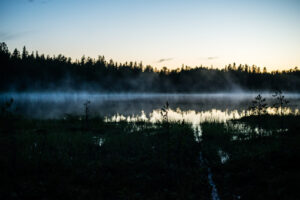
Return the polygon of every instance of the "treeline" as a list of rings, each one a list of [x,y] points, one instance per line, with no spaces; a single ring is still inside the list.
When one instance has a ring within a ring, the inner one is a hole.
[[[170,70],[165,67],[160,70],[158,70],[150,66],[145,66],[141,63],[131,62],[117,63],[112,60],[106,61],[104,56],[99,56],[98,59],[87,58],[83,56],[80,60],[72,61],[71,59],[61,55],[51,57],[37,52],[28,53],[25,46],[21,52],[16,49],[11,53],[5,43],[0,43],[0,91],[4,92],[9,91],[38,91],[69,90],[78,91],[83,90],[97,92],[210,92],[243,90],[248,91],[271,90],[279,89],[292,92],[300,92],[300,71],[296,67],[292,70],[267,72],[266,68],[261,68],[254,66],[231,64],[222,69],[216,69],[204,67],[198,67],[192,68],[185,66],[179,69]]]

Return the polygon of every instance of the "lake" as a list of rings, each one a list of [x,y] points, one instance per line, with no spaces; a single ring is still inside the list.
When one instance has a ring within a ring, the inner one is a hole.
[[[12,111],[27,117],[46,119],[64,118],[65,114],[84,115],[84,103],[90,100],[89,109],[89,115],[99,115],[105,118],[106,121],[118,121],[123,120],[132,121],[143,120],[153,122],[162,120],[161,108],[168,102],[169,106],[168,116],[170,121],[182,121],[189,122],[193,124],[198,124],[204,121],[225,121],[231,119],[236,119],[246,114],[248,109],[252,105],[252,101],[258,93],[221,93],[199,94],[141,94],[137,93],[131,94],[126,93],[116,94],[108,94],[86,93],[85,92],[77,93],[49,92],[51,93],[4,93],[0,94],[0,100],[2,103],[13,97],[14,101]],[[300,94],[289,93],[284,96],[290,101],[284,113],[299,113],[300,98]],[[272,97],[272,93],[262,93],[262,96],[266,98],[266,101],[270,107],[275,103],[274,97]],[[271,114],[277,111],[273,108],[268,108],[267,112]]]

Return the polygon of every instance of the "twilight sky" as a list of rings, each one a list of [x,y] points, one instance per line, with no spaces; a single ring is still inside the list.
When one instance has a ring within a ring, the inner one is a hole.
[[[53,55],[60,53],[74,59],[79,58],[84,55],[96,58],[99,55],[103,55],[107,58],[118,62],[131,61],[141,61],[145,64],[149,64],[155,67],[166,66],[172,68],[179,68],[183,64],[191,66],[201,65],[219,67],[223,67],[227,64],[232,63],[265,66],[270,70],[277,69],[288,69],[296,66],[300,67],[300,0],[171,0],[79,0],[0,0],[0,42],[6,42],[11,51],[16,47],[20,49],[25,45],[28,50],[37,50],[42,53]]]

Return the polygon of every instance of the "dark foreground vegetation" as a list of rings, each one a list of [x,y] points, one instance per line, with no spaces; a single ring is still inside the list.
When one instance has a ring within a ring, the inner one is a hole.
[[[26,119],[3,111],[0,120],[0,179],[1,183],[0,192],[0,199],[211,199],[211,188],[208,182],[208,171],[206,167],[210,167],[221,199],[300,199],[299,186],[300,173],[298,161],[300,160],[300,115],[266,115],[246,116],[241,119],[223,123],[208,122],[201,124],[202,136],[196,140],[194,130],[187,124],[180,122],[166,122],[159,123],[137,122],[133,123],[121,122],[105,122],[99,117],[90,118],[68,115],[63,119],[57,120],[48,120]],[[201,151],[207,165],[202,165],[198,158]]]
[[[37,120],[19,119],[1,124],[0,145],[0,164],[1,178],[0,199],[209,199],[209,190],[206,178],[205,169],[199,166],[198,156],[199,146],[195,141],[193,131],[188,125],[172,124],[128,123],[124,122],[114,123],[105,123],[98,119],[90,119],[87,123],[71,117],[64,120]]]
[[[186,66],[173,70],[165,68],[158,70],[150,66],[145,66],[141,63],[131,62],[121,63],[117,63],[112,60],[106,61],[103,55],[95,59],[83,57],[79,60],[74,61],[62,55],[53,56],[53,57],[35,52],[29,53],[24,46],[22,52],[16,49],[12,52],[9,51],[5,43],[0,43],[0,92],[13,91],[57,91],[57,90],[105,92],[214,92],[235,91],[242,90],[246,91],[271,90],[279,89],[290,92],[300,92],[300,70],[296,67],[292,69],[284,71],[277,71],[267,72],[266,68],[261,68],[257,66],[230,64],[222,69],[215,69],[201,66],[193,68]]]
[[[300,116],[288,115],[289,116],[267,115],[260,116],[251,116],[229,122],[227,124],[217,123],[206,123],[202,124],[203,136],[202,149],[203,153],[212,167],[215,182],[216,182],[221,199],[292,199],[290,200],[300,199],[299,185],[300,175],[299,167],[300,151],[300,123]]]

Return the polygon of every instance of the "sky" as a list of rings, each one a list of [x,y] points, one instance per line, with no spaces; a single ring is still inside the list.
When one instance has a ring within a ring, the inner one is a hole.
[[[25,45],[29,51],[37,50],[41,53],[52,55],[62,54],[75,60],[83,55],[96,58],[100,55],[104,55],[106,59],[112,59],[116,62],[134,61],[141,62],[145,65],[151,65],[158,68],[165,66],[172,69],[180,67],[184,64],[192,67],[201,65],[221,68],[230,63],[254,65],[268,68],[268,70],[285,69],[300,67],[300,0],[178,0],[73,0],[0,0],[0,42],[5,42],[11,51],[15,48],[21,49]]]

